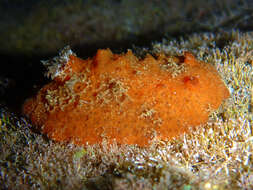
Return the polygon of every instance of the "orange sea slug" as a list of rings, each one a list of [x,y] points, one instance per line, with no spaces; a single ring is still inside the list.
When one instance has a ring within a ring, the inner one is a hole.
[[[187,52],[182,56],[167,56],[161,53],[155,57],[148,54],[144,59],[138,59],[130,50],[125,54],[113,54],[109,49],[103,50],[98,50],[96,55],[90,59],[84,60],[77,58],[71,50],[65,48],[59,56],[50,61],[45,62],[49,69],[47,74],[52,77],[53,81],[42,88],[35,97],[27,100],[23,106],[23,113],[28,116],[34,125],[38,126],[40,130],[54,140],[59,141],[72,142],[76,144],[89,144],[100,143],[105,138],[110,144],[115,139],[118,144],[136,144],[140,146],[147,146],[153,138],[164,140],[171,138],[188,131],[190,126],[196,126],[207,122],[210,111],[218,108],[224,99],[229,98],[229,93],[214,67],[209,64],[196,60],[194,56]]]

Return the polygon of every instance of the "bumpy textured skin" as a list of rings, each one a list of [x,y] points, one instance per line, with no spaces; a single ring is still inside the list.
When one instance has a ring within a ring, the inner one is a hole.
[[[23,113],[30,118],[33,124],[39,127],[41,131],[54,140],[59,141],[72,142],[76,144],[87,144],[101,143],[104,138],[110,143],[115,139],[118,144],[136,144],[140,146],[146,146],[150,144],[150,140],[155,139],[166,140],[188,131],[190,126],[196,126],[207,122],[210,111],[217,109],[225,98],[229,98],[229,93],[223,82],[212,65],[198,61],[193,55],[187,52],[183,56],[173,57],[160,54],[155,58],[149,54],[143,59],[138,59],[130,50],[125,54],[115,54],[108,50],[98,50],[96,56],[90,59],[84,60],[78,58],[72,54],[68,56],[67,62],[59,66],[52,82],[43,87],[36,96],[26,101],[23,107]]]

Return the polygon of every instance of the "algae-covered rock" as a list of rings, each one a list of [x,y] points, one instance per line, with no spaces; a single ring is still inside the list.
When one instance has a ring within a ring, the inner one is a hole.
[[[0,146],[1,150],[0,159],[0,188],[5,189],[94,189],[99,188],[110,189],[187,189],[253,189],[253,159],[252,155],[253,149],[253,136],[252,132],[253,120],[252,106],[253,92],[253,32],[242,33],[233,31],[228,33],[200,33],[188,36],[179,40],[171,39],[155,43],[149,51],[152,55],[158,52],[171,53],[181,53],[185,51],[191,51],[200,60],[213,64],[219,73],[230,92],[231,98],[209,117],[209,122],[197,130],[170,141],[158,141],[147,148],[141,148],[135,145],[126,145],[108,144],[105,140],[101,146],[95,145],[82,147],[69,144],[62,144],[51,141],[36,131],[31,130],[31,126],[27,120],[20,116],[16,116],[5,109],[1,105],[0,116]],[[143,48],[143,52],[148,51]],[[141,48],[136,51],[140,52]]]

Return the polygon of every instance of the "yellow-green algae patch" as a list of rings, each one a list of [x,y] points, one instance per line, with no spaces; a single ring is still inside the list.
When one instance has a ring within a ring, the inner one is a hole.
[[[168,54],[179,54],[184,51],[191,51],[201,60],[214,64],[230,91],[231,97],[220,109],[211,115],[208,123],[192,133],[167,142],[157,140],[150,148],[140,148],[136,146],[123,145],[119,146],[115,143],[109,146],[105,140],[101,146],[93,145],[84,148],[72,145],[59,144],[38,136],[26,140],[16,151],[16,160],[23,160],[23,168],[18,166],[19,172],[14,173],[15,162],[5,156],[11,141],[10,135],[1,131],[1,135],[6,137],[1,139],[1,146],[4,151],[1,155],[1,160],[8,160],[1,163],[0,183],[4,181],[6,187],[25,187],[21,184],[28,184],[25,189],[51,189],[55,188],[62,189],[81,189],[85,188],[112,189],[239,189],[253,189],[253,126],[252,99],[253,77],[253,33],[240,33],[236,31],[230,33],[212,34],[198,34],[189,36],[187,40],[173,41],[165,40],[161,43],[153,44],[153,51],[157,53],[162,51]],[[1,127],[10,125],[17,126],[17,124],[7,120],[2,110],[1,115]],[[147,110],[146,117],[156,110]],[[25,129],[17,128],[15,133],[20,133]],[[20,123],[24,126],[28,126],[28,123]],[[7,161],[8,167],[4,165]],[[5,168],[12,168],[11,171]]]

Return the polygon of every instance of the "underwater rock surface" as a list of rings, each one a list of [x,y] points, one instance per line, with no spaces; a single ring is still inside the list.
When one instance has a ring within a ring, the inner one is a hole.
[[[176,139],[166,142],[160,141],[146,148],[130,145],[118,145],[114,143],[110,145],[103,141],[101,146],[95,145],[79,146],[54,142],[37,132],[29,122],[13,113],[9,113],[6,109],[0,109],[0,147],[1,151],[0,158],[0,189],[81,189],[201,189],[253,189],[253,142],[252,138],[253,112],[253,32],[244,33],[236,31],[225,33],[198,33],[179,40],[175,39],[165,39],[161,42],[155,42],[152,46],[152,55],[161,52],[171,55],[180,55],[185,51],[193,52],[197,59],[213,65],[230,91],[230,98],[221,105],[219,110],[210,115],[208,122],[194,131]],[[137,51],[146,53],[146,48],[141,48]],[[23,90],[19,90],[15,95],[20,94]]]

